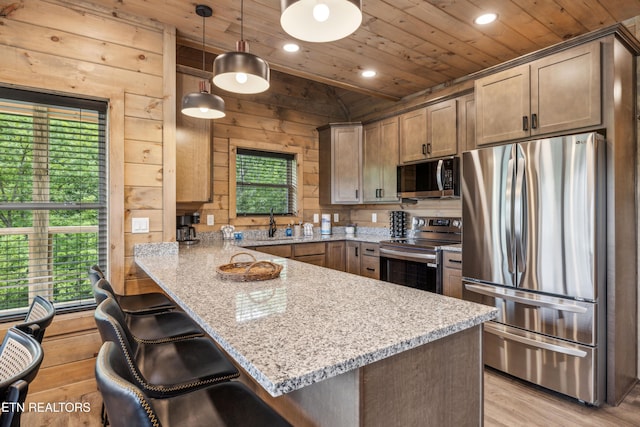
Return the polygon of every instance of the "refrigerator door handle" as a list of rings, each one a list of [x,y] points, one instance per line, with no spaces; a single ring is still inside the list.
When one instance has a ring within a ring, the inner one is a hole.
[[[572,356],[583,358],[587,356],[587,352],[578,349],[552,344],[543,342],[502,331],[492,327],[491,323],[485,323],[484,327],[486,332],[496,335],[502,338],[538,348]]]
[[[513,234],[512,232],[513,216],[512,208],[513,202],[512,202],[514,166],[514,160],[513,156],[508,160],[507,169],[505,201],[506,199],[505,208],[505,213],[506,217],[505,222],[506,246],[508,267],[509,273],[514,273],[515,269],[513,255]]]
[[[514,292],[501,292],[494,287],[480,284],[475,284],[465,283],[465,289],[480,294],[505,300],[532,306],[554,309],[560,311],[582,314],[587,313],[588,310],[584,307],[574,304],[535,298],[535,299],[523,293],[520,295]]]
[[[436,174],[436,178],[437,182],[438,190],[442,191],[444,190],[443,183],[442,175],[443,171],[443,160],[439,160],[437,165]]]
[[[526,225],[523,228],[523,222],[526,222],[526,212],[524,204],[526,195],[525,162],[525,158],[520,156],[517,160],[515,193],[514,202],[514,222],[516,249],[517,272],[523,272],[526,265],[526,256],[524,244],[525,240],[524,232]]]

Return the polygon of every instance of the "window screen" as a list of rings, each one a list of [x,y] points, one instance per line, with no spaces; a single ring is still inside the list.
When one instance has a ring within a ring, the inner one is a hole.
[[[273,213],[279,215],[294,215],[297,211],[297,181],[296,160],[293,154],[269,152],[237,148],[236,157],[236,215],[267,215],[273,208]]]
[[[97,263],[106,269],[107,251],[106,151],[105,134],[107,103],[7,88],[0,88],[0,319],[15,316],[25,313],[34,296],[39,295],[54,302],[59,311],[95,303],[86,271],[90,265]]]

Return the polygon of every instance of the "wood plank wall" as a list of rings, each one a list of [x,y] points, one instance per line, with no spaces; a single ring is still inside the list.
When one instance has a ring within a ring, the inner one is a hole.
[[[164,181],[171,180],[171,171],[162,170],[166,165],[164,146],[176,145],[164,128],[167,104],[172,116],[175,92],[175,30],[147,19],[113,14],[109,11],[81,1],[23,0],[0,4],[0,55],[3,59],[0,69],[0,84],[109,101],[109,135],[110,279],[119,292],[139,289],[151,281],[138,273],[132,265],[133,244],[142,241],[162,241],[166,210],[173,216],[176,207],[165,208]],[[38,378],[30,388],[30,398],[42,401],[61,400],[95,390],[93,368],[100,341],[93,319],[93,311],[57,316],[44,339],[45,358]],[[137,215],[149,217],[151,233],[134,237],[130,232],[130,218]],[[2,324],[0,330],[1,335],[12,324]],[[171,50],[165,55],[168,44]]]

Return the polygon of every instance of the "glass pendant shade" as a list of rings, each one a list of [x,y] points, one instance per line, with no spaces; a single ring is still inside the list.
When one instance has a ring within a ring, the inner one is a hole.
[[[362,24],[361,0],[281,0],[281,25],[284,31],[293,37],[304,41],[315,42],[328,42],[341,39],[351,34]]]
[[[210,93],[207,89],[208,85],[206,81],[200,81],[200,92],[196,93],[190,93],[184,96],[182,100],[182,107],[181,112],[186,115],[193,117],[207,119],[216,119],[225,117],[225,105],[224,100],[220,97]]]
[[[267,62],[258,56],[246,52],[246,42],[242,40],[237,43],[237,51],[225,53],[216,57],[213,64],[213,83],[220,88],[231,92],[243,94],[253,94],[263,92],[269,88],[270,72],[269,66]]]

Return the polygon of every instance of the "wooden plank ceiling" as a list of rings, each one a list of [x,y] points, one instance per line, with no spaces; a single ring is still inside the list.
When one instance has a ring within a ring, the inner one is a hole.
[[[250,51],[268,61],[272,69],[386,99],[396,100],[579,35],[640,15],[640,0],[371,0],[363,0],[363,24],[350,37],[330,43],[298,42],[302,49],[293,55],[281,49],[284,44],[295,40],[283,31],[279,22],[280,2],[276,0],[245,0],[244,5],[244,37],[249,43]],[[111,9],[112,14],[120,12],[147,17],[175,26],[180,44],[200,48],[202,40],[202,18],[195,14],[194,7],[198,2],[213,7],[213,16],[205,21],[206,45],[209,52],[216,54],[235,49],[235,42],[240,39],[240,0],[166,0],[159,2],[144,0],[88,0]],[[499,19],[495,23],[482,27],[472,23],[475,16],[488,11],[499,13]],[[379,75],[368,80],[359,75],[362,69],[375,69]]]

